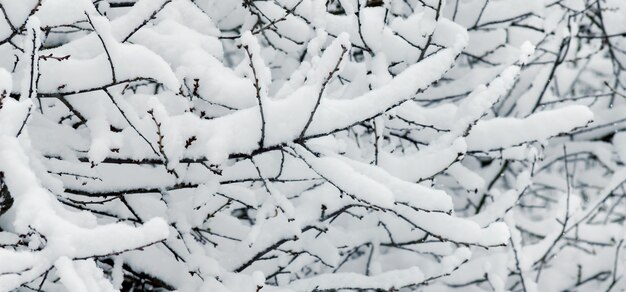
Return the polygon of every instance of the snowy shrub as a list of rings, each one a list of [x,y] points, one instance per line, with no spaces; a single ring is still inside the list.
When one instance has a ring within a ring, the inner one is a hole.
[[[0,0],[0,291],[234,291],[617,291],[626,289],[624,243],[626,157],[626,0],[15,0]]]

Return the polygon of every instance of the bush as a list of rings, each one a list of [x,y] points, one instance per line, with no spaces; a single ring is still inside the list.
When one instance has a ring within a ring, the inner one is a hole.
[[[620,290],[625,288],[623,251],[626,144],[625,126],[626,2],[618,0],[523,1],[511,0],[220,0],[22,0],[0,1],[0,202],[0,290],[39,291],[338,291],[413,291],[484,290],[507,291]]]

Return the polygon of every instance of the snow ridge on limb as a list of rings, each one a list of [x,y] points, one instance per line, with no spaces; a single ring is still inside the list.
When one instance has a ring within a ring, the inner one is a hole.
[[[488,120],[481,120],[474,126],[467,137],[468,151],[489,151],[498,150],[534,141],[544,141],[549,138],[585,126],[593,120],[593,113],[588,107],[581,105],[573,105],[553,110],[548,110],[536,113],[524,118],[496,118]],[[490,139],[490,137],[498,137],[494,139]]]

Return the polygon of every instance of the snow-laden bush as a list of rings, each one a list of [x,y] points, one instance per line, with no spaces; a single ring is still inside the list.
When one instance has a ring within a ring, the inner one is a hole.
[[[415,291],[559,291],[563,290],[616,291],[626,288],[623,246],[625,209],[626,117],[626,1],[620,0],[189,0],[0,0],[0,269],[0,291],[113,291],[117,290],[198,291]]]

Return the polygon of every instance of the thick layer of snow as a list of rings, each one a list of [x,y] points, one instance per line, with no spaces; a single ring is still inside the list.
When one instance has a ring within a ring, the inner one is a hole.
[[[539,112],[522,119],[514,118],[496,118],[488,120],[481,120],[473,127],[467,138],[468,151],[483,151],[498,150],[517,145],[527,142],[542,141],[559,134],[568,132],[579,127],[583,127],[593,120],[593,114],[587,107],[575,105],[557,109]]]
[[[153,290],[174,291],[333,291],[337,290],[432,291],[617,291],[626,289],[624,239],[626,139],[624,135],[626,45],[623,20],[626,6],[619,1],[566,0],[560,2],[500,0],[358,0],[193,1],[185,0],[73,1],[65,0],[0,0],[0,290],[83,291]]]

